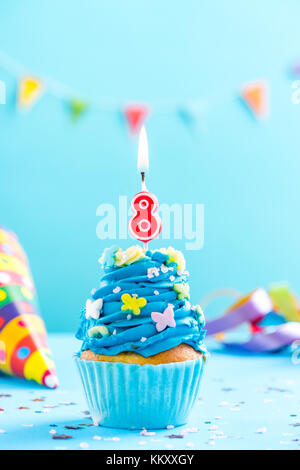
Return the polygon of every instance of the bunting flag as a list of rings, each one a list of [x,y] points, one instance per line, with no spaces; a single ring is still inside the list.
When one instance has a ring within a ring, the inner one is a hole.
[[[70,110],[72,119],[75,121],[77,121],[80,116],[87,110],[89,106],[88,103],[82,100],[78,99],[72,99],[71,101],[70,99],[69,106]]]
[[[135,134],[137,133],[144,122],[146,118],[149,113],[149,109],[146,105],[140,104],[141,105],[135,104],[137,105],[128,105],[124,110],[124,114],[129,127],[131,133]]]
[[[186,104],[178,109],[178,114],[183,123],[189,128],[193,129],[194,130],[201,127],[200,126],[201,122],[201,118],[203,114],[204,108],[203,103],[199,102],[195,101],[197,102],[190,102]]]
[[[263,81],[252,82],[247,84],[242,87],[241,92],[241,96],[245,103],[253,113],[255,117],[260,118],[265,118],[268,114],[268,88],[267,84]]]
[[[19,84],[18,97],[18,106],[22,109],[28,109],[32,107],[35,103],[41,96],[43,91],[43,86],[42,81],[34,77],[26,76],[21,79]]]

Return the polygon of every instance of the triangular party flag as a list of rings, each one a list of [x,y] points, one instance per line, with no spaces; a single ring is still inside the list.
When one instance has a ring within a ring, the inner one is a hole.
[[[252,112],[257,118],[263,118],[267,116],[268,112],[268,85],[263,81],[254,81],[256,82],[251,82],[244,85],[241,90],[241,97],[245,103]]]
[[[88,103],[82,100],[78,99],[71,99],[69,102],[69,106],[71,114],[72,119],[75,121],[88,109],[89,105]]]
[[[18,96],[18,106],[23,109],[28,109],[32,107],[35,103],[41,96],[43,91],[43,85],[42,81],[33,77],[27,76],[20,79],[19,83]]]
[[[138,132],[144,121],[149,112],[149,110],[147,106],[142,104],[136,104],[132,105],[128,105],[124,110],[124,114],[126,119],[129,126],[130,131],[134,134]]]
[[[56,388],[58,384],[55,368],[47,342],[45,325],[39,313],[36,291],[31,275],[26,255],[14,233],[0,227],[0,372],[38,382],[38,383],[50,388]]]
[[[189,102],[178,108],[178,114],[183,123],[192,130],[199,129],[203,127],[202,117],[204,111],[204,107],[203,103],[195,101],[196,102]]]

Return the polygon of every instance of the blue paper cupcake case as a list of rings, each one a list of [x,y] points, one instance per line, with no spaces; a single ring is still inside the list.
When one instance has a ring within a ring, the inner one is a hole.
[[[203,356],[196,360],[156,365],[143,365],[82,360],[77,355],[75,358],[81,377],[90,413],[94,424],[116,428],[139,429],[155,429],[164,428],[169,425],[179,426],[186,423],[192,408],[199,394],[200,383],[205,363]]]

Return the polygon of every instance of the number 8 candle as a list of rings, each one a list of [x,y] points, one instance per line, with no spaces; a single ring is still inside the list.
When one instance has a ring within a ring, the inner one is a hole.
[[[147,190],[145,182],[145,175],[149,168],[147,134],[144,126],[142,126],[139,137],[138,156],[138,170],[141,174],[142,182],[142,191],[137,194],[132,198],[131,205],[132,212],[133,214],[129,222],[129,231],[131,236],[144,243],[145,250],[147,249],[147,245],[150,240],[152,240],[158,236],[161,230],[161,219],[157,213],[159,205],[157,198]]]

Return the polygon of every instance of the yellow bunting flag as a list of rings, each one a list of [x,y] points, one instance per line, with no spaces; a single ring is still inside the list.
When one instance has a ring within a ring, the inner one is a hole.
[[[32,107],[42,94],[43,90],[43,83],[38,79],[30,76],[26,76],[21,79],[19,84],[18,97],[18,106],[23,109],[28,109]]]
[[[247,84],[242,87],[241,92],[241,96],[245,103],[257,118],[263,118],[267,116],[268,112],[268,87],[266,83],[262,81],[258,81],[256,82],[252,82]]]

